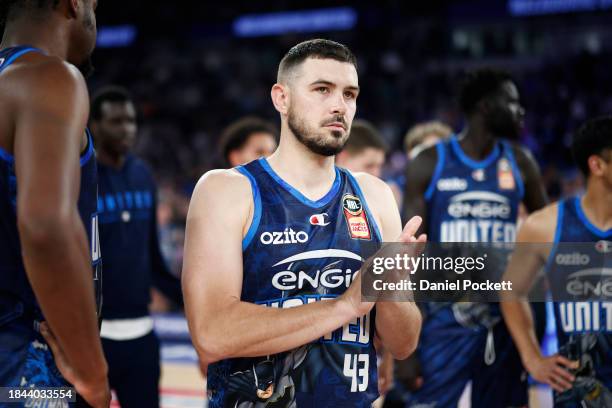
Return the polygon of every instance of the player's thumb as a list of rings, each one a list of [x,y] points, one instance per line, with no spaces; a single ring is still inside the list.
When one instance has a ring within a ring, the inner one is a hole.
[[[407,222],[398,240],[399,242],[406,243],[415,242],[415,236],[418,230],[422,223],[422,218],[419,216],[414,216]]]

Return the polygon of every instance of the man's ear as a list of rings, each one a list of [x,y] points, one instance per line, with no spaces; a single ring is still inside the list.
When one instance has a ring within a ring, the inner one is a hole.
[[[279,83],[273,85],[271,92],[271,96],[273,104],[277,111],[283,115],[287,114],[289,106],[289,90],[287,86]]]

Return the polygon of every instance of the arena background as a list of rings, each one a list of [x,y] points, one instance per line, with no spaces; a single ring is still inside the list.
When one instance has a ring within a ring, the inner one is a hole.
[[[160,184],[159,216],[164,254],[176,275],[180,274],[186,211],[192,188],[201,174],[220,165],[217,141],[223,127],[243,115],[254,114],[279,122],[268,95],[281,57],[294,43],[317,36],[346,43],[358,57],[361,92],[356,116],[374,122],[392,147],[384,173],[388,178],[400,173],[406,161],[401,146],[406,129],[423,120],[440,119],[460,131],[462,124],[453,98],[456,81],[465,70],[486,64],[508,69],[518,81],[526,116],[522,141],[529,146],[540,164],[551,200],[579,191],[583,182],[572,163],[568,150],[569,136],[585,118],[612,111],[612,24],[612,0],[403,1],[357,2],[279,1],[254,2],[242,1],[209,2],[187,1],[100,0],[98,10],[99,40],[94,56],[95,74],[89,79],[90,93],[107,84],[123,85],[132,92],[139,110],[139,137],[136,152],[150,164]],[[204,403],[204,384],[196,365],[195,353],[190,346],[186,323],[179,312],[155,296],[156,328],[164,340],[162,399],[163,407],[201,407]],[[545,390],[539,394],[542,408],[550,404]]]

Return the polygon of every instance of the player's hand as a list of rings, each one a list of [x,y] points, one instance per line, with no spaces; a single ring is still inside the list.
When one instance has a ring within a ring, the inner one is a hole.
[[[405,243],[424,243],[428,240],[426,234],[420,234],[417,239],[416,234],[422,223],[422,218],[419,216],[413,216],[406,224],[402,232],[398,238],[398,242]]]
[[[361,278],[362,274],[361,271],[357,271],[354,279],[349,287],[338,299],[339,302],[344,302],[351,311],[352,317],[360,317],[366,315],[374,306],[376,302],[366,301],[362,301],[361,282]]]
[[[381,362],[378,368],[378,386],[379,394],[383,396],[393,387],[394,379],[394,361],[392,357],[389,352],[385,351],[384,350]]]
[[[580,364],[576,361],[572,361],[562,356],[556,354],[548,357],[539,357],[532,360],[526,364],[526,369],[533,378],[539,382],[548,384],[558,392],[562,392],[572,388],[572,384],[575,380],[575,376],[567,370],[572,369],[577,369]]]
[[[111,397],[108,381],[106,376],[102,376],[94,380],[89,379],[85,380],[80,378],[68,361],[56,338],[50,329],[47,323],[43,322],[40,327],[40,331],[51,350],[53,354],[55,363],[58,369],[66,381],[73,385],[77,393],[86,400],[88,404],[95,408],[109,408]]]
[[[422,387],[423,383],[422,371],[419,359],[415,353],[405,360],[397,362],[396,374],[398,382],[402,384],[408,391],[415,391]]]

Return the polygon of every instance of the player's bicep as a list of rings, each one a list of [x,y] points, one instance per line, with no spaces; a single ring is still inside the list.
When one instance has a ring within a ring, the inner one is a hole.
[[[242,232],[245,218],[244,199],[238,199],[236,192],[242,190],[229,187],[227,178],[214,173],[203,177],[196,187],[190,205],[187,219],[182,281],[185,304],[187,313],[194,317],[205,319],[207,315],[217,313],[227,304],[240,299],[242,282]]]
[[[414,216],[421,216],[424,221],[419,232],[426,232],[427,204],[426,197],[426,193],[433,176],[433,172],[437,161],[437,153],[430,148],[408,163],[406,170],[406,178],[407,180],[403,198],[402,219],[404,223]]]
[[[548,203],[548,199],[544,185],[538,165],[534,157],[527,151],[523,149],[516,150],[517,160],[522,172],[524,175],[525,193],[523,201],[529,213],[534,212],[542,208]]]
[[[53,211],[57,216],[70,214],[76,204],[80,185],[79,159],[81,143],[85,130],[89,105],[85,83],[82,79],[63,64],[50,64],[38,78],[26,81],[19,103],[15,123],[14,153],[15,157],[15,169],[19,187],[18,202],[18,211],[24,211],[29,214],[42,214]]]

